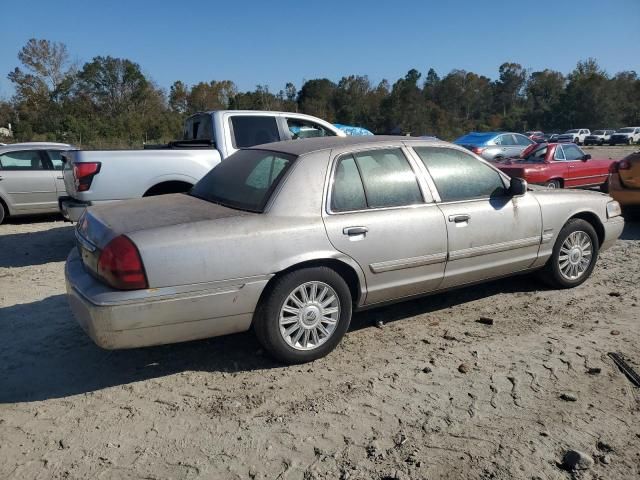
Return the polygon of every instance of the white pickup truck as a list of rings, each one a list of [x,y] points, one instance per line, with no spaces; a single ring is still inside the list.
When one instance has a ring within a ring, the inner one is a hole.
[[[77,221],[86,207],[101,203],[164,194],[188,191],[195,183],[219,163],[240,149],[275,141],[325,136],[346,136],[344,132],[324,120],[303,114],[281,112],[228,110],[197,113],[187,118],[184,125],[183,139],[164,145],[147,145],[144,150],[112,150],[98,151],[70,150],[63,155],[65,162],[63,173],[68,196],[59,198],[60,211],[67,220]]]

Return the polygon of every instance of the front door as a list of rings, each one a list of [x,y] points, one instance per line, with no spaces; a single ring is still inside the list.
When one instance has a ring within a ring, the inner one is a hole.
[[[44,212],[57,210],[57,190],[52,171],[48,165],[48,159],[43,151],[33,150],[23,150],[0,154],[0,188],[10,204],[13,212]]]
[[[566,178],[565,187],[576,187],[592,185],[599,185],[606,182],[608,175],[608,171],[607,167],[603,168],[597,161],[587,160],[583,160],[584,152],[577,146],[573,144],[567,144],[562,146],[568,167],[567,180]]]
[[[367,291],[365,304],[372,304],[438,289],[443,278],[446,256],[446,225],[441,211],[434,203],[422,180],[418,181],[415,172],[415,167],[401,148],[381,148],[376,150],[361,151],[340,155],[333,164],[331,181],[324,216],[324,221],[329,239],[336,249],[350,256],[359,264],[365,275]]]
[[[438,204],[446,221],[448,237],[448,259],[442,289],[504,275],[529,268],[536,261],[541,238],[541,211],[537,200],[530,194],[514,198],[508,194],[505,181],[495,168],[465,152],[447,147],[415,147],[415,151],[429,172],[440,198]]]

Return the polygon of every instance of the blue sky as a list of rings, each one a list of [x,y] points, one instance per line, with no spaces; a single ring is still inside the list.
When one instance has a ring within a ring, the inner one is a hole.
[[[195,2],[118,0],[102,1],[48,0],[8,1],[3,2],[0,35],[0,98],[9,98],[14,90],[5,75],[19,64],[16,54],[29,38],[45,38],[66,43],[72,59],[81,64],[100,54],[128,58],[139,63],[144,71],[161,87],[167,88],[178,78],[191,85],[201,81],[231,79],[243,90],[253,89],[256,84],[268,84],[275,93],[289,81],[299,87],[305,79],[327,77],[335,81],[348,74],[368,75],[373,82],[386,78],[393,82],[414,67],[424,73],[432,66],[441,76],[456,67],[495,78],[499,64],[513,60],[532,70],[549,68],[568,73],[581,58],[593,57],[610,73],[626,70],[640,71],[640,0],[537,0],[529,1],[485,0],[376,2],[372,1],[223,1],[200,0]]]

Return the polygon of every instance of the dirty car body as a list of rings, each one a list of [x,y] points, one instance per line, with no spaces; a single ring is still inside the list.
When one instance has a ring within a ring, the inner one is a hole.
[[[175,194],[89,208],[76,229],[77,247],[69,255],[66,266],[67,291],[72,310],[87,333],[101,347],[112,349],[172,343],[255,329],[261,342],[277,357],[288,362],[308,361],[328,353],[347,329],[352,311],[544,267],[552,256],[557,239],[571,218],[591,225],[593,247],[608,248],[620,235],[623,225],[610,197],[596,192],[531,191],[523,181],[510,179],[496,168],[465,149],[446,142],[398,137],[336,137],[274,143],[237,152],[232,162],[223,162],[202,179],[189,194]]]

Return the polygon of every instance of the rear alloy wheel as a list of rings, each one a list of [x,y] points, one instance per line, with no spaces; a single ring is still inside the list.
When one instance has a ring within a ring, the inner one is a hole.
[[[546,187],[550,189],[558,189],[562,188],[560,181],[556,179],[548,181],[543,185]]]
[[[597,235],[591,224],[581,219],[571,219],[565,225],[559,234],[553,249],[552,255],[545,268],[541,273],[544,281],[557,288],[571,288],[582,284],[591,274],[598,258],[599,244]]]
[[[254,328],[259,341],[270,354],[286,363],[304,363],[323,357],[335,348],[347,330],[351,319],[352,308],[350,291],[344,279],[335,271],[326,267],[316,267],[303,269],[288,273],[277,279],[254,316]]]

